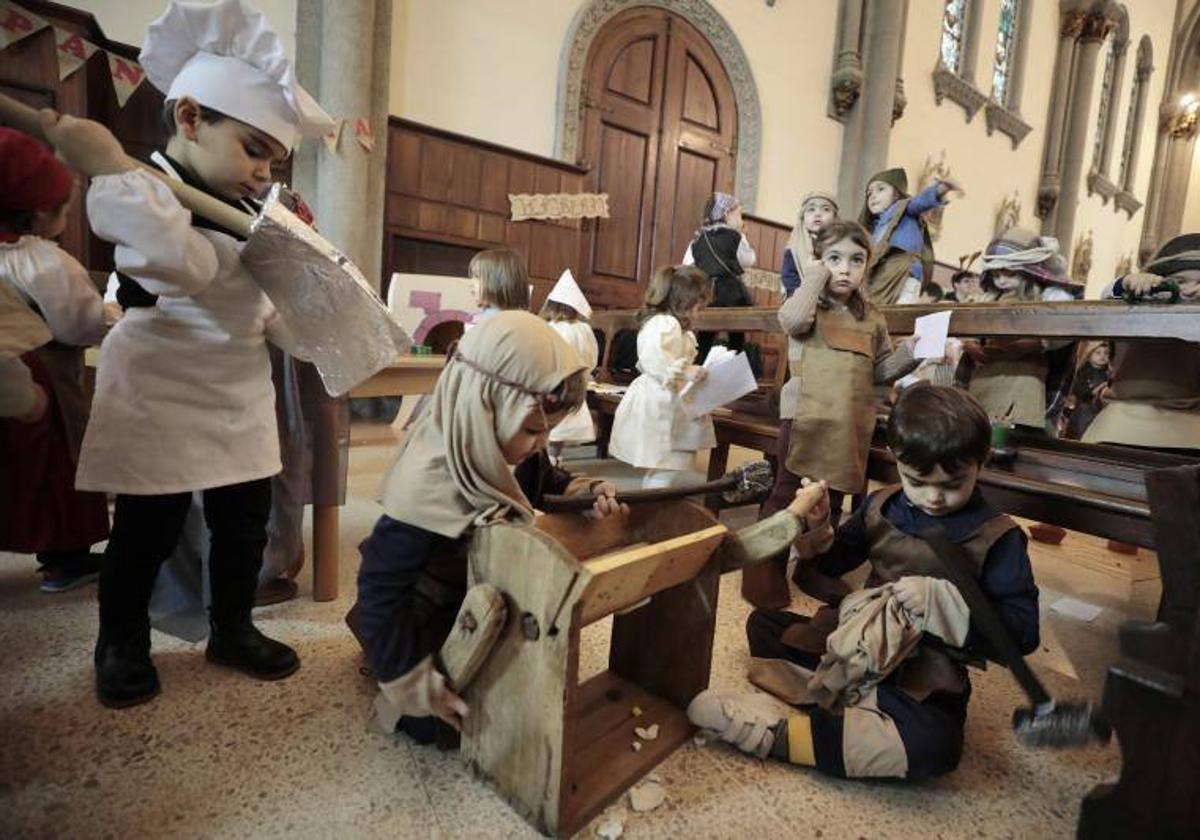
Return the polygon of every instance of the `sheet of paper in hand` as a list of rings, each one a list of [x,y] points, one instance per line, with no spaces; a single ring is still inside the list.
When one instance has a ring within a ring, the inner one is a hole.
[[[325,387],[332,397],[344,394],[409,351],[412,341],[368,283],[358,268],[344,255],[279,203],[279,186],[274,187],[252,225],[252,234],[240,257],[282,317],[297,344],[297,356],[309,358],[318,369]]]
[[[947,310],[919,317],[914,320],[914,330],[917,340],[913,353],[914,359],[939,359],[944,357],[946,352],[946,344],[952,311]]]
[[[744,353],[729,354],[722,359],[709,364],[712,354],[706,362],[707,377],[701,382],[692,384],[681,392],[685,411],[691,418],[699,417],[752,392],[757,386],[749,361]]]

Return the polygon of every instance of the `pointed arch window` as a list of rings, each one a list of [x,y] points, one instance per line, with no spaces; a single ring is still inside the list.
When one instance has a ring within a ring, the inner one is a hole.
[[[940,49],[942,66],[956,75],[963,75],[964,59],[966,50],[967,16],[972,0],[946,0],[943,10]]]
[[[1011,107],[1014,96],[1014,84],[1018,54],[1018,40],[1021,34],[1019,20],[1021,0],[1001,0],[1000,16],[992,78],[992,99],[1004,107]]]
[[[1137,174],[1137,165],[1148,94],[1149,80],[1153,70],[1152,44],[1148,36],[1143,36],[1138,44],[1136,68],[1131,89],[1118,177],[1119,191],[1114,200],[1116,207],[1125,211],[1130,218],[1141,206],[1141,202],[1134,196]]]

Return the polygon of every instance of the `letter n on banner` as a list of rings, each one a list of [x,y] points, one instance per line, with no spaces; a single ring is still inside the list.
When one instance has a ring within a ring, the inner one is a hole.
[[[54,27],[57,50],[60,81],[64,80],[76,71],[88,61],[98,48],[78,34]]]

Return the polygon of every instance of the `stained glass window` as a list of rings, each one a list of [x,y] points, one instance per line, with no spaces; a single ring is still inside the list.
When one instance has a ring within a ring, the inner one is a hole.
[[[1019,0],[1001,0],[1000,20],[995,55],[992,83],[992,98],[1002,105],[1009,106],[1011,97],[1010,84],[1016,52],[1018,13]]]
[[[1131,182],[1129,167],[1134,141],[1135,132],[1141,129],[1136,124],[1139,99],[1142,95],[1143,80],[1141,72],[1135,75],[1131,92],[1122,149],[1119,175],[1117,183],[1123,188],[1128,189]]]
[[[953,73],[961,75],[967,5],[970,0],[945,0],[940,47],[942,64]]]

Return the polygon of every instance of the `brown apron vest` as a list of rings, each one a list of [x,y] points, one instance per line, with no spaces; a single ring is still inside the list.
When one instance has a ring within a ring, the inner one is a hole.
[[[90,395],[85,382],[84,348],[65,345],[53,341],[32,351],[43,364],[53,387],[65,433],[67,447],[73,463],[78,463],[81,446],[90,411]]]
[[[897,485],[876,493],[871,499],[865,512],[865,525],[872,569],[866,587],[876,587],[910,575],[946,578],[935,554],[924,540],[904,533],[884,517],[882,510],[885,504],[901,490]],[[898,687],[919,701],[938,691],[962,693],[968,686],[965,668],[942,648],[931,644],[921,644],[912,658],[907,660],[896,670],[894,678]],[[801,651],[819,654],[825,653],[825,640],[837,625],[838,613],[834,607],[822,607],[809,622],[792,625],[782,636],[783,642]],[[978,578],[991,547],[1006,533],[1019,526],[1008,515],[998,514],[983,523],[960,544],[972,562],[971,572]]]
[[[786,461],[787,469],[796,475],[826,480],[831,489],[851,494],[865,490],[867,459],[876,419],[874,387],[875,339],[883,318],[871,308],[860,322],[846,309],[818,309],[813,330],[806,342],[798,367],[798,397]]]
[[[1173,339],[1161,341],[1123,343],[1118,349],[1111,397],[1115,400],[1143,401],[1165,408],[1187,411],[1200,411],[1200,345]]]

